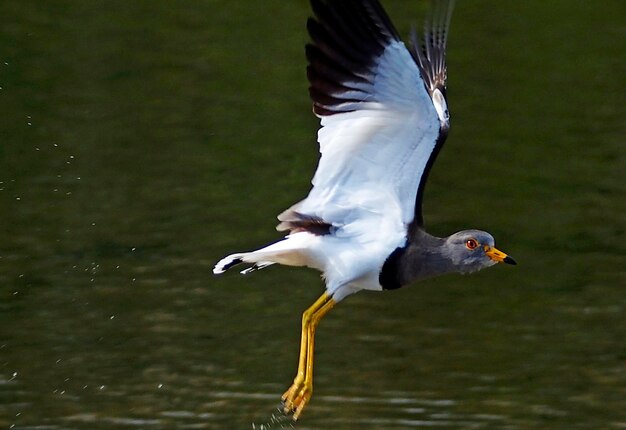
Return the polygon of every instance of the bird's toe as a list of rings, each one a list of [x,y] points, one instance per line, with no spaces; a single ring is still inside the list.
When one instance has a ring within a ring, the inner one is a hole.
[[[283,394],[281,398],[283,405],[283,410],[286,415],[294,411],[296,407],[295,405],[295,401],[301,385],[294,382],[287,391]]]
[[[296,399],[295,404],[295,409],[293,415],[293,420],[296,421],[300,416],[305,407],[308,403],[312,395],[312,390],[308,387],[305,386],[300,392],[300,393]]]
[[[312,387],[310,384],[300,383],[294,383],[281,397],[283,404],[283,412],[286,414],[293,414],[294,421],[298,419],[306,405],[307,405],[312,395]]]

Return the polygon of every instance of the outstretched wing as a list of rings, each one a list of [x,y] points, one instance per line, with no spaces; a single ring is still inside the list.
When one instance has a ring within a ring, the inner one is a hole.
[[[446,56],[446,49],[451,17],[455,0],[435,1],[424,24],[424,37],[421,43],[417,32],[414,28],[411,33],[411,53],[420,70],[424,83],[436,109],[441,124],[435,147],[422,174],[415,203],[415,215],[414,224],[423,225],[423,219],[421,210],[423,193],[428,174],[448,134],[450,115],[447,107],[446,90],[447,73]]]
[[[307,198],[279,216],[284,222],[301,213],[315,216],[329,223],[344,223],[346,217],[357,216],[353,211],[359,210],[397,213],[405,225],[422,222],[421,195],[428,171],[442,144],[449,124],[445,99],[445,39],[447,24],[442,29],[428,25],[423,46],[416,42],[412,54],[405,46],[378,0],[311,0],[315,17],[308,20],[308,30],[313,42],[305,47],[309,65],[307,70],[314,113],[322,120],[318,135],[321,157],[313,181],[313,188]]]

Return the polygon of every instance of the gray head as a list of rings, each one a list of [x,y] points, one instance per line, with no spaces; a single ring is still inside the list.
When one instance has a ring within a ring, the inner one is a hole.
[[[457,271],[461,273],[471,273],[496,264],[502,262],[509,264],[517,264],[511,257],[495,248],[495,241],[492,235],[486,232],[478,230],[464,230],[453,234],[446,239],[444,247],[446,256],[450,259]]]

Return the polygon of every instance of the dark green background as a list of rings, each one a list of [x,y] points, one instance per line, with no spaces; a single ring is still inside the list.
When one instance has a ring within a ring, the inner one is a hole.
[[[211,275],[213,262],[228,253],[257,247],[277,239],[275,215],[305,195],[317,161],[316,126],[308,98],[303,49],[309,5],[304,1],[63,1],[3,0],[0,7],[0,427],[19,429],[248,429],[271,421],[280,396],[295,374],[301,312],[322,292],[318,273],[304,269],[274,267],[248,277]],[[405,429],[423,426],[450,429],[618,429],[626,427],[626,280],[624,151],[626,3],[622,0],[585,1],[458,1],[449,42],[449,98],[453,130],[432,172],[425,199],[425,218],[430,231],[441,236],[470,226],[490,231],[520,265],[500,266],[472,276],[446,276],[392,293],[361,293],[346,300],[323,321],[318,332],[315,395],[298,429]],[[385,5],[402,35],[423,18],[426,3],[415,0],[386,0]]]

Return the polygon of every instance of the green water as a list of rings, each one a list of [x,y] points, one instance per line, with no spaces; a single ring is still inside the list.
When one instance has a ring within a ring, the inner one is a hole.
[[[306,269],[271,268],[248,277],[211,275],[212,263],[227,253],[256,247],[277,239],[275,215],[305,195],[317,161],[316,120],[311,114],[304,68],[305,21],[310,9],[306,1],[120,1],[94,2],[3,0],[0,11],[0,429],[250,429],[270,422],[280,396],[295,375],[301,313],[323,290],[317,273]],[[626,429],[626,289],[624,119],[626,4],[621,0],[590,2],[550,1],[458,2],[449,43],[449,96],[454,129],[431,175],[425,199],[425,218],[432,233],[444,235],[466,227],[484,228],[496,235],[498,246],[518,259],[518,267],[498,267],[470,276],[448,276],[390,293],[360,293],[341,303],[321,324],[317,339],[315,394],[297,429],[403,429],[426,427],[449,429]],[[412,0],[386,0],[386,6],[403,35],[422,16],[424,3]]]

